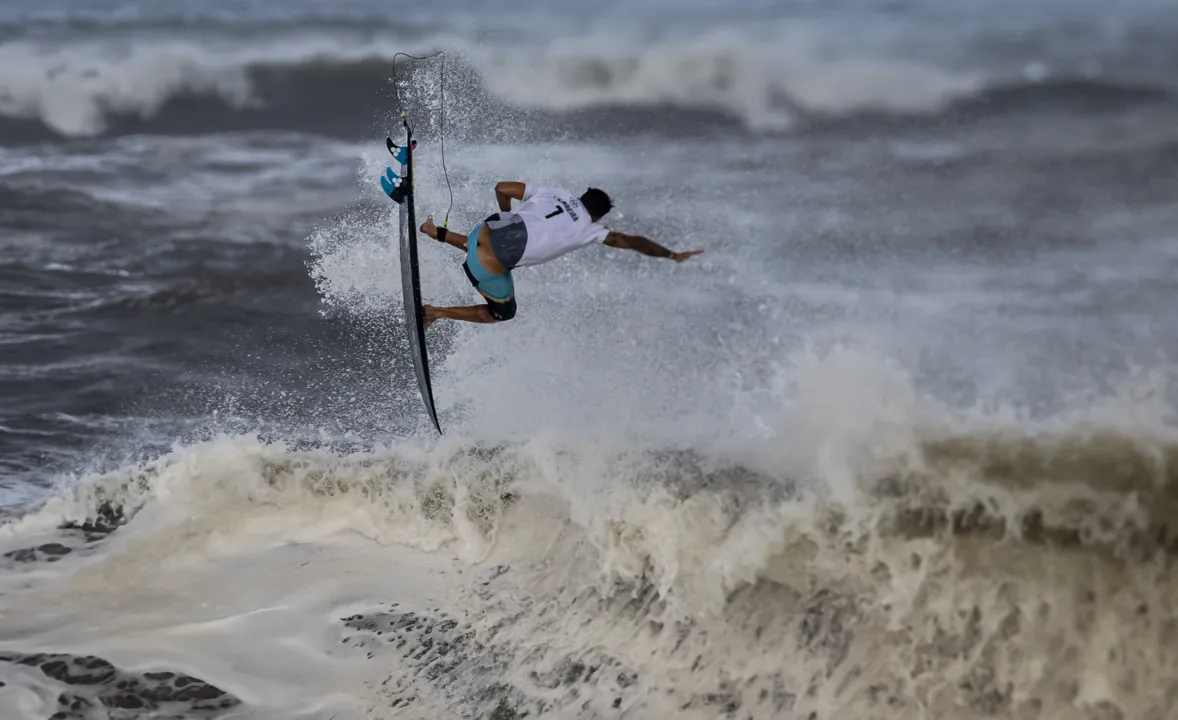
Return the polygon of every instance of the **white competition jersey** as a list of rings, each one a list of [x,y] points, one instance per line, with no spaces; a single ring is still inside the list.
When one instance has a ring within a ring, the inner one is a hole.
[[[588,212],[577,197],[560,188],[544,187],[531,183],[526,183],[522,202],[512,211],[523,219],[527,230],[527,240],[523,254],[517,266],[535,265],[552,260],[568,252],[591,244],[603,242],[609,231],[602,224],[591,221]]]

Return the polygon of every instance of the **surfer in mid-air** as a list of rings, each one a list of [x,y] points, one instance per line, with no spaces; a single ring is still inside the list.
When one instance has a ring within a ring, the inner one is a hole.
[[[510,320],[517,313],[512,271],[516,268],[544,263],[577,249],[596,243],[681,262],[704,251],[700,250],[675,252],[645,237],[610,231],[599,222],[612,208],[612,200],[603,190],[589,187],[579,198],[560,188],[513,181],[500,181],[494,189],[500,212],[493,214],[467,234],[436,227],[430,217],[419,229],[425,235],[467,252],[463,268],[473,286],[487,300],[485,305],[450,307],[423,306],[425,325],[442,318],[478,323],[490,323]],[[511,209],[511,199],[520,201],[515,210]]]

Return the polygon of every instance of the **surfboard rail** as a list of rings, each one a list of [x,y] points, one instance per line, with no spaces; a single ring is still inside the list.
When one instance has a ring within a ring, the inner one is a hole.
[[[413,183],[413,142],[412,131],[406,124],[405,160],[401,166],[401,176],[407,190],[404,201],[400,205],[399,230],[399,244],[406,331],[420,393],[430,418],[438,433],[442,433],[436,412],[429,371],[428,352],[425,340],[424,316],[421,298],[417,242],[417,227],[415,213]]]

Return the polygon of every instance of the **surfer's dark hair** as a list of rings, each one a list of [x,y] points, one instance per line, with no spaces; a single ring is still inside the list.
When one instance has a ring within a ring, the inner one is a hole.
[[[580,198],[582,204],[593,218],[600,218],[605,216],[613,207],[610,197],[603,191],[597,188],[590,187]]]

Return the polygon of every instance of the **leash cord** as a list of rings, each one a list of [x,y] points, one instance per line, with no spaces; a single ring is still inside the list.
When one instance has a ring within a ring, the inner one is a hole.
[[[402,52],[395,53],[393,57],[392,75],[391,80],[393,84],[394,99],[400,111],[403,124],[407,130],[412,131],[407,121],[407,117],[400,100],[396,76],[397,66],[396,61],[398,56],[402,56],[419,61],[441,56],[440,91],[440,140],[441,162],[449,196],[449,205],[442,226],[443,228],[448,227],[448,219],[453,207],[453,194],[445,159],[445,50],[440,50],[426,56],[417,56]],[[412,152],[412,147],[407,151]]]

